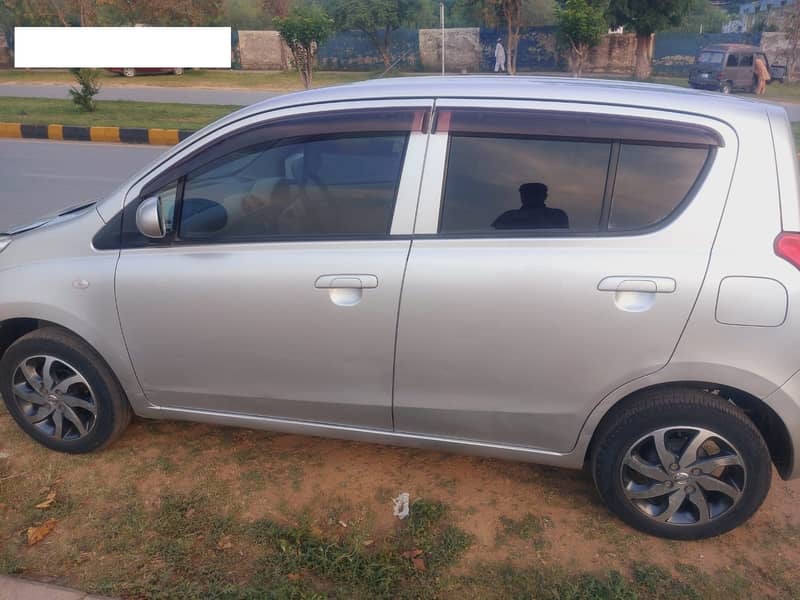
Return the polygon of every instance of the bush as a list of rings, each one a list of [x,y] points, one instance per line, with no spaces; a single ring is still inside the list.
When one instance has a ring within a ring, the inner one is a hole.
[[[88,112],[93,112],[97,109],[94,97],[100,90],[100,86],[98,80],[100,73],[97,69],[70,69],[75,78],[79,87],[72,87],[69,91],[73,101],[77,105],[81,111]]]

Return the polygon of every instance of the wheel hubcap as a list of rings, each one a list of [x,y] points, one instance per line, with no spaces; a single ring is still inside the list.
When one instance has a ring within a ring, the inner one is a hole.
[[[708,522],[724,515],[739,501],[746,483],[746,469],[739,453],[729,441],[715,432],[701,428],[685,426],[665,428],[654,431],[636,441],[625,454],[620,469],[621,482],[625,496],[640,511],[654,520],[676,525],[691,525]]]
[[[97,415],[97,406],[94,394],[86,379],[73,367],[60,359],[46,355],[28,357],[17,366],[12,379],[12,388],[14,400],[25,418],[40,431],[57,440],[74,441],[87,435],[94,427]]]

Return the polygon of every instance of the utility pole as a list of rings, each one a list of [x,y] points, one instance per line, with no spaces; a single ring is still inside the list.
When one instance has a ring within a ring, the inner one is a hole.
[[[445,25],[444,21],[445,15],[445,9],[444,2],[440,2],[440,12],[441,34],[441,48],[442,66],[441,73],[443,77],[445,74]]]

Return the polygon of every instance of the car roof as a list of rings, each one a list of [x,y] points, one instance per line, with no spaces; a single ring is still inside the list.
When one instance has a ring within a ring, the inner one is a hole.
[[[705,47],[701,49],[701,53],[708,51],[713,52],[738,51],[759,52],[761,51],[760,47],[738,43],[732,43],[728,44],[717,44]]]
[[[323,88],[277,96],[254,104],[228,116],[215,126],[269,111],[303,105],[364,100],[396,100],[420,98],[453,98],[531,100],[602,104],[657,109],[691,113],[725,120],[743,112],[764,113],[766,104],[760,102],[711,92],[705,92],[669,85],[617,80],[542,76],[509,76],[463,75],[459,76],[413,76],[389,78]]]

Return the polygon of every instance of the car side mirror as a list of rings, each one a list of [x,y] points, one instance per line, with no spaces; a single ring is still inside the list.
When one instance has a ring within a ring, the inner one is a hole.
[[[166,234],[166,228],[164,218],[162,213],[160,199],[156,196],[148,198],[141,202],[136,212],[136,226],[140,233],[149,238],[156,239],[164,238]]]

